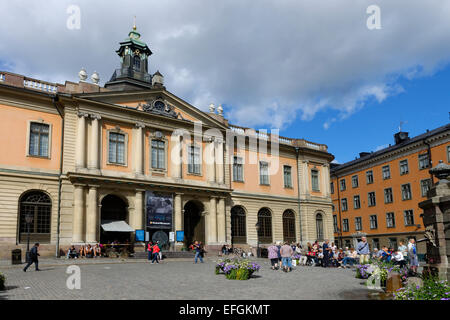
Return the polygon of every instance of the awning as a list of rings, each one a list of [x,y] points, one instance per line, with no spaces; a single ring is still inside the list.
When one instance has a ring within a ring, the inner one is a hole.
[[[135,230],[128,225],[125,221],[120,221],[122,220],[118,221],[102,221],[101,226],[105,232],[134,232]]]

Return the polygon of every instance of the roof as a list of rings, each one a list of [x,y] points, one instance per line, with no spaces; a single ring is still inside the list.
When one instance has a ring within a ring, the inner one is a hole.
[[[331,173],[333,173],[352,166],[362,163],[366,161],[377,157],[384,154],[397,150],[406,146],[428,138],[433,136],[444,132],[450,130],[450,124],[442,126],[409,139],[402,142],[398,144],[379,150],[375,152],[372,152],[367,155],[351,161],[335,166],[331,167]]]

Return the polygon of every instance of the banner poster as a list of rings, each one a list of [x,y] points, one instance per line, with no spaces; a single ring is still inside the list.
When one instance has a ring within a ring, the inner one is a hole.
[[[151,191],[146,191],[146,215],[147,227],[151,229],[172,229],[173,205],[173,194],[165,194],[155,193]]]

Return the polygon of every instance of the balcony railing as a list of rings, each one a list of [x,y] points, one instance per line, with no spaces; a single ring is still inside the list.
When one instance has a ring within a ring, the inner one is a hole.
[[[24,87],[30,89],[38,90],[46,92],[55,93],[57,92],[57,84],[34,79],[25,77],[24,80]]]

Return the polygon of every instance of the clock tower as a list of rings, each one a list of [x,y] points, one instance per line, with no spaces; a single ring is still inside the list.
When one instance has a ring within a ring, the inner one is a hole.
[[[120,58],[121,64],[120,68],[115,70],[110,80],[105,84],[105,88],[112,90],[138,90],[147,89],[152,87],[152,76],[148,72],[148,59],[152,52],[147,45],[140,38],[140,34],[136,29],[136,25],[134,25],[132,31],[129,32],[128,37],[122,42],[120,42],[120,47],[116,52]]]

